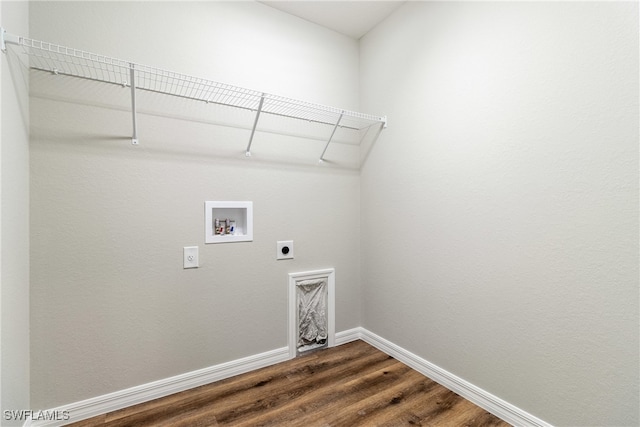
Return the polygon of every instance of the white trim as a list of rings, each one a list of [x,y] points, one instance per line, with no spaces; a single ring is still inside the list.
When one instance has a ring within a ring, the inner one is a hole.
[[[43,426],[60,426],[66,423],[79,421],[148,401],[217,381],[289,360],[289,352],[287,346],[278,349],[209,367],[134,387],[66,405],[50,410],[51,411],[69,411],[71,419],[67,421],[27,421],[24,426],[38,427]]]
[[[294,273],[289,273],[288,286],[289,301],[288,324],[288,334],[289,358],[296,357],[297,347],[297,317],[296,294],[296,285],[298,281],[325,278],[327,279],[328,289],[327,309],[328,347],[335,346],[335,268],[333,268]]]
[[[461,378],[418,356],[363,328],[359,328],[360,337],[364,341],[435,381],[510,424],[522,427],[528,426],[537,427],[552,427],[551,425],[540,419],[476,386]]]
[[[359,327],[351,329],[337,333],[336,332],[335,339],[335,345],[337,346],[361,339],[363,339],[363,328]]]

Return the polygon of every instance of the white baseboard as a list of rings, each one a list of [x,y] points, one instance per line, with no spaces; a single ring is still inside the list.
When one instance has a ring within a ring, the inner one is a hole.
[[[453,374],[369,331],[363,328],[357,328],[361,339],[373,346],[449,389],[512,425],[522,427],[551,427],[551,425],[536,417]]]
[[[363,336],[362,332],[364,328],[359,327],[340,332],[335,334],[335,345],[338,346],[344,344],[361,339]]]
[[[285,361],[290,359],[289,347],[278,349],[161,380],[55,408],[44,412],[55,413],[63,413],[67,410],[71,417],[68,421],[55,420],[37,421],[27,421],[23,427],[45,427],[61,426],[66,423],[78,421],[155,399]],[[340,345],[360,339],[389,355],[509,423],[521,427],[552,427],[549,424],[443,369],[375,334],[361,327],[335,333],[335,345]]]
[[[68,421],[56,420],[37,420],[25,422],[24,427],[46,427],[61,426],[68,423],[82,420],[176,393],[213,382],[289,360],[289,351],[288,346],[278,349],[198,370],[119,391],[55,408],[44,412],[53,413],[63,413],[67,410],[71,417]]]

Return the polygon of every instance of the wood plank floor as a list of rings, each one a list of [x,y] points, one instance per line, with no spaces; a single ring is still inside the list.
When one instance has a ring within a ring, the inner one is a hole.
[[[508,424],[361,340],[340,346],[322,350],[272,366],[72,424],[76,427],[99,426],[119,427],[126,426],[305,426],[453,426],[485,426],[508,427]]]

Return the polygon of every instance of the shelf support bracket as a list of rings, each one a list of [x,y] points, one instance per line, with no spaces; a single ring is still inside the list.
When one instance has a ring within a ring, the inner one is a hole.
[[[0,28],[0,36],[1,40],[0,41],[1,45],[0,48],[2,52],[6,53],[7,50],[6,45],[7,43],[14,44],[20,44],[20,37],[7,33],[5,29],[1,27]]]
[[[132,145],[138,145],[139,143],[137,132],[137,123],[136,100],[135,75],[135,68],[133,63],[130,63],[130,82],[131,92],[132,114],[132,124],[133,128],[131,141]]]
[[[324,161],[324,156],[328,148],[329,144],[330,144],[339,125],[344,115],[344,111],[343,109],[335,125],[331,134],[319,159],[320,162]]]
[[[247,148],[246,149],[245,156],[250,158],[251,154],[250,149],[260,115],[262,111],[262,109],[264,102],[265,97],[265,93],[264,92],[261,96],[259,104],[255,118]]]

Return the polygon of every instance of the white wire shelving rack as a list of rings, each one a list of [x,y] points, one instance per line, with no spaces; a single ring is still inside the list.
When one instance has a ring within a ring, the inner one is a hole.
[[[342,128],[359,131],[378,125],[381,129],[386,127],[387,121],[385,116],[378,116],[351,111],[271,94],[170,71],[50,43],[13,35],[0,28],[2,52],[6,52],[6,44],[18,45],[30,59],[29,68],[57,74],[113,84],[131,88],[132,134],[131,142],[135,145],[139,144],[136,114],[136,91],[141,90],[247,110],[255,112],[253,124],[245,153],[247,157],[251,156],[251,147],[261,114],[266,114],[321,124],[328,126],[328,138],[319,160],[324,160],[324,156],[338,128]]]

